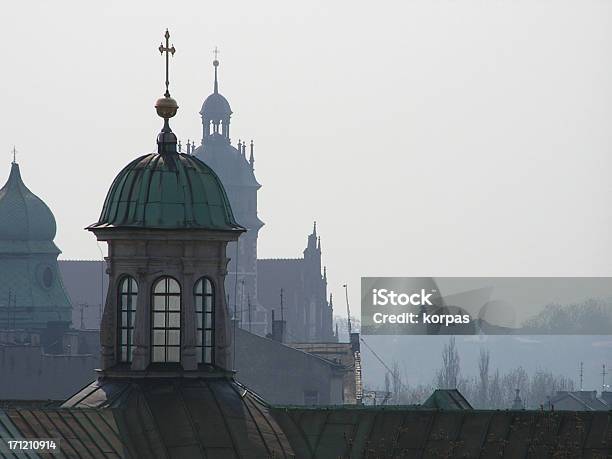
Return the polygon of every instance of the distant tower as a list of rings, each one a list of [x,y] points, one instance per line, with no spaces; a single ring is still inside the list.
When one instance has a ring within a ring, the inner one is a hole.
[[[200,113],[202,117],[203,131],[202,143],[204,144],[208,141],[223,140],[229,143],[230,139],[229,134],[230,120],[232,112],[229,103],[225,97],[218,92],[218,70],[219,62],[216,58],[213,62],[214,70],[214,89],[212,94],[207,97],[202,106]]]
[[[8,180],[0,192],[0,329],[67,329],[71,322],[71,305],[63,286],[58,266],[57,257],[61,252],[53,241],[56,234],[56,223],[52,213],[45,203],[30,191],[22,181],[19,166],[14,158]]]
[[[333,308],[332,304],[327,302],[327,270],[323,267],[323,275],[321,275],[322,268],[321,261],[322,250],[321,249],[321,240],[317,233],[316,222],[313,222],[313,232],[308,237],[307,246],[303,252],[304,258],[304,292],[307,296],[305,300],[304,322],[307,326],[306,335],[310,341],[332,341],[334,337],[333,332]]]
[[[237,147],[231,146],[230,125],[232,112],[229,102],[219,91],[218,72],[219,62],[215,52],[213,93],[206,98],[200,112],[203,127],[202,144],[191,151],[214,170],[222,181],[238,223],[248,230],[238,240],[238,251],[234,242],[228,243],[227,256],[231,259],[226,280],[226,291],[228,295],[230,312],[236,309],[237,319],[244,318],[240,322],[246,327],[248,303],[254,312],[251,328],[255,334],[266,335],[268,319],[266,310],[260,306],[258,299],[257,284],[257,243],[258,233],[263,225],[257,214],[257,192],[261,186],[256,180],[254,172],[254,143],[250,141],[247,157],[247,142],[238,141]]]

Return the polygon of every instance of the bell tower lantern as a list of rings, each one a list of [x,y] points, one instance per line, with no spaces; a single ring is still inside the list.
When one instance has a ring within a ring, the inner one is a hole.
[[[166,62],[166,92],[155,104],[157,114],[164,120],[162,129],[157,138],[157,151],[134,159],[117,176],[109,190],[99,220],[87,228],[108,245],[107,270],[110,282],[101,328],[102,360],[102,374],[109,376],[131,375],[148,376],[180,372],[207,373],[231,369],[230,360],[231,339],[224,281],[227,270],[226,246],[246,230],[235,221],[230,204],[220,179],[207,165],[194,156],[178,152],[176,135],[171,130],[169,120],[177,113],[178,105],[169,93],[169,59],[175,52],[166,30],[165,43],[158,47]]]

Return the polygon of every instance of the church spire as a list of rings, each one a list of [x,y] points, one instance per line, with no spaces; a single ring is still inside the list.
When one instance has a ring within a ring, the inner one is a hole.
[[[219,62],[218,57],[219,51],[217,47],[216,46],[213,52],[214,56],[215,56],[213,61],[214,71],[214,93],[218,95],[218,78],[217,69],[219,65]]]
[[[250,142],[250,154],[249,161],[251,168],[251,170],[254,170],[254,162],[255,164],[254,155],[254,144],[252,139]]]
[[[214,84],[213,93],[208,96],[205,100],[200,111],[202,118],[203,131],[202,144],[204,145],[210,142],[222,141],[226,143],[230,143],[230,119],[232,112],[229,103],[225,97],[219,93],[218,74],[218,70],[219,62],[218,57],[219,51],[217,47],[213,50],[214,58],[213,62],[214,72]]]

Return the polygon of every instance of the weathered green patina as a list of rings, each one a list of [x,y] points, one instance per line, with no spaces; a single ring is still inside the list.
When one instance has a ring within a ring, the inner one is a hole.
[[[0,241],[4,242],[0,249],[14,250],[32,252],[30,251],[60,252],[53,243],[56,232],[56,222],[51,211],[44,202],[30,191],[22,181],[19,165],[13,161],[8,181],[0,191]],[[39,247],[30,247],[27,242]]]
[[[53,242],[56,232],[56,224],[53,214],[44,202],[30,191],[23,182],[18,164],[13,161],[8,181],[0,191],[0,329],[35,329],[46,328],[49,322],[69,324],[71,320],[71,305],[63,286],[56,258],[61,252]]]
[[[155,229],[201,229],[227,231],[243,231],[242,227],[236,222],[228,199],[220,179],[205,163],[191,155],[173,152],[168,154],[153,153],[139,157],[126,166],[117,176],[108,193],[99,221],[89,228],[121,227]]]

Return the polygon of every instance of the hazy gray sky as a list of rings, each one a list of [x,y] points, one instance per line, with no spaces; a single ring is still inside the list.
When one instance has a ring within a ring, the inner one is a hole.
[[[344,312],[341,284],[348,280],[356,310],[360,276],[612,275],[612,178],[612,2],[602,1],[435,1],[379,2],[332,1],[278,2],[43,1],[6,3],[0,16],[2,36],[0,176],[8,176],[12,145],[17,144],[24,180],[52,209],[60,226],[56,240],[66,258],[100,258],[94,237],[82,228],[97,220],[106,193],[117,172],[135,156],[151,151],[161,124],[152,106],[163,91],[163,60],[156,49],[167,26],[178,50],[171,68],[172,93],[181,106],[172,126],[180,139],[201,138],[199,106],[212,89],[211,52],[215,45],[221,47],[220,89],[234,108],[232,140],[253,138],[256,145],[256,174],[263,187],[259,195],[260,218],[267,223],[260,233],[260,257],[294,257],[300,255],[314,219],[318,220],[331,291],[336,294],[338,312]]]

